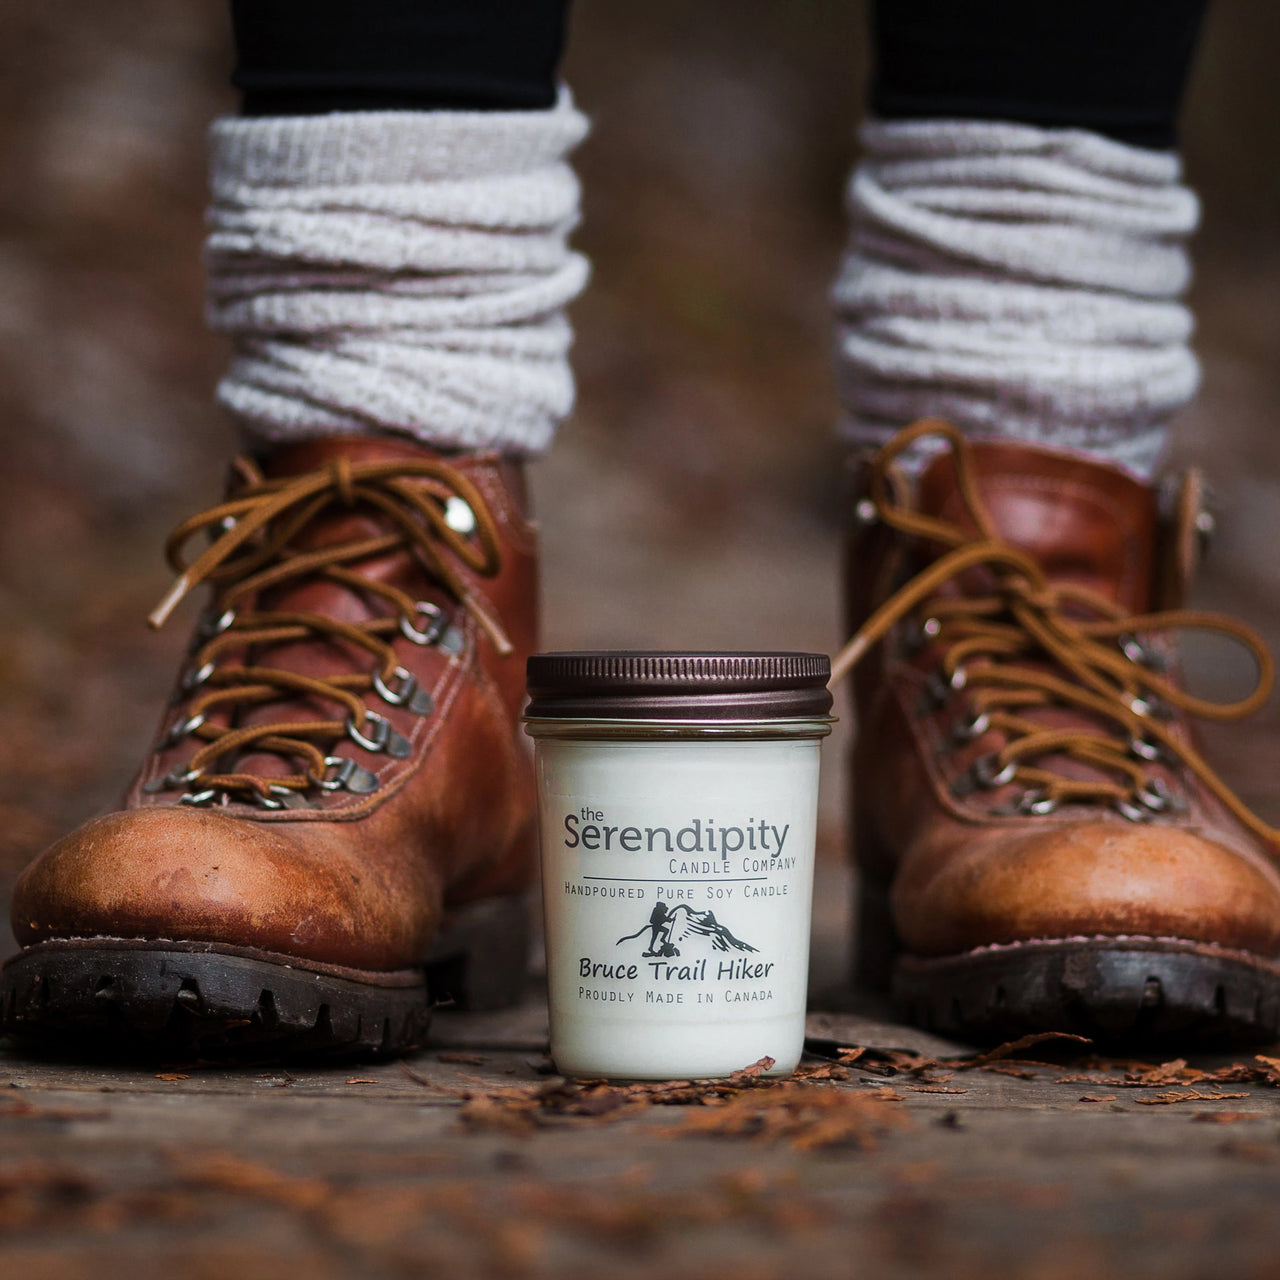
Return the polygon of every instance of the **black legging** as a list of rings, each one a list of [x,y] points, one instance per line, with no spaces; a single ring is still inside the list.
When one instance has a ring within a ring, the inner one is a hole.
[[[1176,119],[1206,0],[873,0],[874,81],[871,108],[882,117],[1000,119],[1046,126],[1090,129],[1136,145],[1167,148],[1175,143]],[[557,71],[567,30],[568,0],[231,0],[238,58],[233,82],[243,91],[245,114],[305,114],[339,110],[414,109],[540,109],[555,103]]]
[[[557,71],[565,39],[570,0],[230,0],[238,62],[232,80],[242,92],[245,115],[315,114],[332,111],[403,109],[546,109],[556,102]]]
[[[1042,126],[1084,128],[1139,146],[1166,148],[1175,145],[1177,116],[1207,0],[873,0],[874,75],[871,110],[886,118],[959,118],[1014,121]]]

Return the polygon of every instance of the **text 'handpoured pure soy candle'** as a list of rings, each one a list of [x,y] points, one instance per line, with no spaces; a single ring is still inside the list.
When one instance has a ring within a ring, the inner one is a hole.
[[[793,1071],[802,1052],[811,915],[820,740],[830,732],[829,659],[818,654],[589,652],[534,655],[528,662],[527,730],[536,741],[552,1056],[560,1072],[575,1076],[651,1079],[724,1076],[769,1056],[777,1073]]]

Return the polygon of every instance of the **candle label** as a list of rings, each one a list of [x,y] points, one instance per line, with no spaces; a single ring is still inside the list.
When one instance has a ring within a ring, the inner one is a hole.
[[[802,1050],[817,804],[817,741],[752,741],[620,742],[540,741],[538,756],[541,836],[552,1054],[558,1066],[569,1074],[651,1078],[726,1074],[768,1056],[780,1071],[792,1070]]]
[[[720,1019],[783,1012],[804,1004],[813,840],[812,814],[795,812],[775,795],[777,812],[763,818],[694,817],[666,823],[634,812],[629,804],[579,804],[567,812],[558,806],[544,812],[544,866],[553,1002],[562,1009],[611,1007],[613,1013]]]

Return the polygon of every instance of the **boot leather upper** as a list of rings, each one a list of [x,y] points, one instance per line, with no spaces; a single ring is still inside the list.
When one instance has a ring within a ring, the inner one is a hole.
[[[345,563],[346,570],[395,587],[431,611],[408,619],[411,630],[430,635],[424,617],[440,630],[430,643],[415,643],[403,632],[388,638],[397,662],[431,698],[429,712],[392,704],[367,688],[358,696],[408,744],[395,755],[366,748],[348,735],[326,749],[364,771],[360,789],[312,787],[290,796],[290,807],[262,808],[249,792],[233,791],[196,805],[181,802],[183,787],[163,783],[183,769],[202,742],[196,734],[173,736],[211,680],[191,687],[195,656],[215,632],[220,606],[215,598],[171,706],[121,811],[96,819],[55,844],[27,868],[16,886],[11,917],[19,942],[98,937],[195,942],[256,949],[359,970],[397,970],[417,964],[448,911],[487,896],[523,892],[533,879],[536,853],[531,758],[519,726],[526,655],[536,647],[537,587],[535,530],[526,516],[520,470],[493,454],[470,454],[440,459],[474,485],[496,534],[497,564],[476,569],[453,556],[448,565],[475,608],[471,608],[407,546]],[[417,461],[438,456],[414,444],[383,439],[338,439],[288,446],[271,455],[268,478],[334,474],[324,508],[294,536],[291,553],[315,551],[387,535],[395,522],[369,503],[349,503],[352,464]],[[237,648],[236,628],[226,631],[217,661],[319,676],[367,673],[378,664],[370,653],[342,638],[284,637],[279,643]],[[385,599],[319,576],[292,579],[239,604],[281,616],[319,614],[355,625],[390,612]],[[304,693],[206,716],[210,723],[238,725],[333,718],[335,709]],[[298,771],[296,762],[265,749],[241,754],[234,769],[270,779]],[[497,618],[511,647],[503,654],[478,618]],[[422,482],[436,502],[447,500],[439,482]]]
[[[966,738],[976,719],[967,689],[942,688],[938,673],[940,651],[915,625],[899,624],[854,673],[858,732],[854,766],[857,857],[864,877],[889,886],[894,925],[908,952],[936,957],[994,945],[1076,937],[1175,938],[1274,956],[1280,952],[1280,883],[1273,845],[1242,824],[1189,768],[1176,761],[1141,762],[1177,799],[1177,807],[1132,821],[1113,803],[1064,803],[1046,813],[1019,811],[1026,784],[973,786],[974,766],[993,760],[1009,738],[996,727]],[[1032,555],[1053,582],[1086,586],[1135,615],[1174,606],[1189,560],[1186,509],[1171,527],[1163,527],[1154,491],[1119,471],[1078,457],[1017,443],[970,443],[980,498],[1001,537]],[[850,544],[849,595],[853,630],[907,579],[941,553],[875,521],[856,528]],[[915,499],[920,510],[972,528],[950,456],[944,454],[922,476]],[[1070,707],[1045,707],[1026,713],[1048,728],[1097,732],[1099,718]],[[987,595],[993,582],[981,566],[940,587],[940,596]],[[1092,777],[1088,764],[1062,757],[1032,762],[1068,777]],[[1136,637],[1176,669],[1176,653],[1165,635]],[[1165,711],[1165,722],[1174,734],[1189,741],[1182,717]]]

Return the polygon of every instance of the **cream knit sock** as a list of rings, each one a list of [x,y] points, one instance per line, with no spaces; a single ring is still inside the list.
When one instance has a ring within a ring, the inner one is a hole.
[[[552,111],[339,113],[322,116],[219,120],[212,128],[212,199],[207,247],[209,322],[234,338],[234,358],[217,394],[254,440],[283,441],[337,433],[402,433],[440,447],[532,454],[544,449],[574,401],[568,355],[572,334],[562,309],[584,288],[589,266],[566,242],[578,220],[579,186],[564,157],[586,135],[586,122],[566,94]]]
[[[839,326],[838,365],[848,440],[876,445],[917,416],[942,416],[975,436],[1008,437],[1079,451],[1149,477],[1162,450],[1169,416],[1188,401],[1198,385],[1198,364],[1188,347],[1193,321],[1181,299],[1191,276],[1186,241],[1198,222],[1197,198],[1181,182],[1178,156],[1132,147],[1090,133],[997,123],[942,120],[868,123],[862,133],[865,154],[848,187],[851,239],[833,295]]]

